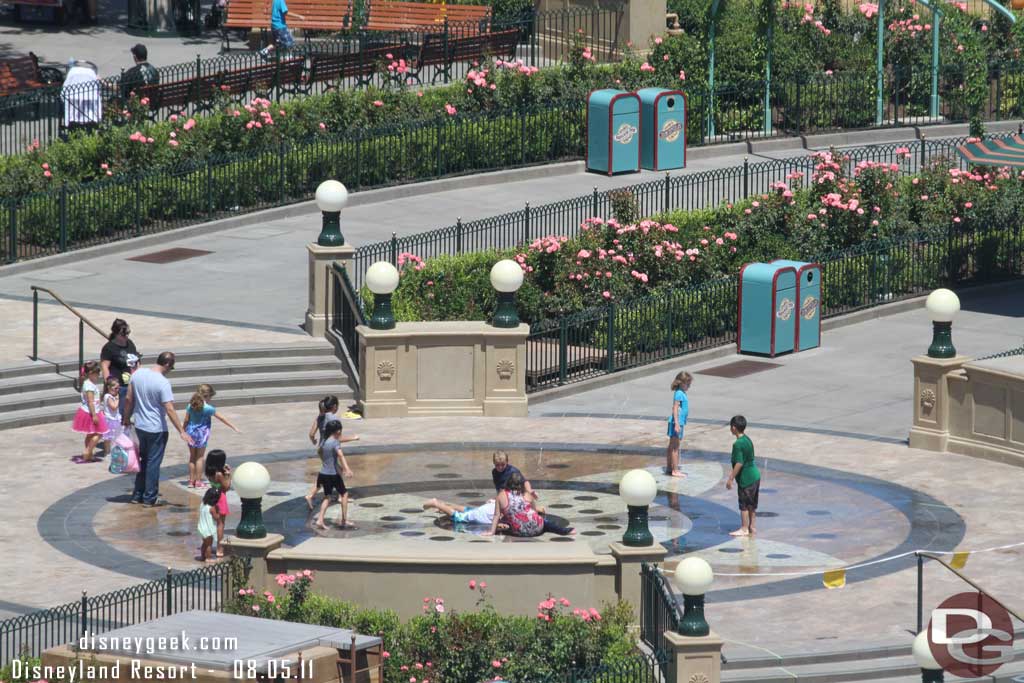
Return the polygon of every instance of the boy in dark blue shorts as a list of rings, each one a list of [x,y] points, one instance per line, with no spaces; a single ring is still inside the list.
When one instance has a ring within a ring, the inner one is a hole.
[[[741,528],[729,533],[733,536],[747,536],[755,534],[755,524],[759,493],[760,474],[755,462],[754,448],[751,440],[745,433],[747,422],[743,416],[737,415],[730,419],[730,431],[736,438],[732,448],[731,463],[732,467],[726,485],[726,489],[731,489],[734,480],[737,484],[738,502],[741,515]]]

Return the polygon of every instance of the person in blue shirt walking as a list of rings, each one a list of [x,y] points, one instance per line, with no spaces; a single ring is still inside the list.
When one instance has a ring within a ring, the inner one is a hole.
[[[680,445],[688,415],[688,399],[686,393],[689,389],[692,382],[692,374],[684,371],[677,374],[671,385],[673,395],[671,412],[669,417],[667,434],[669,438],[669,443],[667,449],[667,464],[665,473],[673,477],[681,478],[686,476],[680,468],[679,461]]]
[[[271,28],[273,43],[259,51],[262,58],[269,58],[270,52],[276,49],[288,52],[294,45],[294,39],[287,25],[287,19],[289,11],[286,0],[273,0],[271,20]],[[293,13],[295,17],[301,20],[306,20],[304,16],[297,13]]]

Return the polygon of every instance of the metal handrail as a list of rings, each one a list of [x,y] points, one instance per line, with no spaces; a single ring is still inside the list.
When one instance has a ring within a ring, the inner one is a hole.
[[[926,558],[934,560],[954,574],[977,591],[1005,609],[1011,615],[1019,621],[1024,622],[1024,617],[1008,607],[974,581],[936,555],[925,551],[916,551],[917,561],[917,634],[923,631],[923,559]]]
[[[38,314],[39,292],[43,292],[49,295],[62,305],[77,317],[79,321],[78,367],[80,370],[84,363],[84,326],[87,324],[106,340],[109,336],[104,331],[68,303],[58,294],[49,288],[32,285],[30,287],[33,293],[33,338],[31,359],[34,361],[39,360],[38,353]],[[59,363],[55,369],[60,372]],[[78,384],[76,378],[76,389]]]

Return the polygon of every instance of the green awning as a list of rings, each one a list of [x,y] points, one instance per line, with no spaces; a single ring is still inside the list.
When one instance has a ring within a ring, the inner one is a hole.
[[[1000,138],[989,139],[962,145],[957,148],[961,157],[971,164],[986,166],[1004,166],[1024,168],[1024,139],[1019,134]]]

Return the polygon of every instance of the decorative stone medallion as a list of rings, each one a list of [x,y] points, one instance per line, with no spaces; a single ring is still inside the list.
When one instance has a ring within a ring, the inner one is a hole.
[[[709,678],[703,673],[699,672],[690,676],[688,683],[710,683]]]
[[[926,389],[921,392],[920,399],[920,403],[923,413],[930,414],[936,403],[936,396],[934,391],[930,389]]]
[[[513,361],[504,358],[503,360],[499,361],[496,368],[498,376],[500,380],[508,380],[512,377],[515,367]]]
[[[395,370],[395,366],[393,362],[387,360],[379,362],[376,368],[378,379],[383,382],[390,382],[394,376]]]

